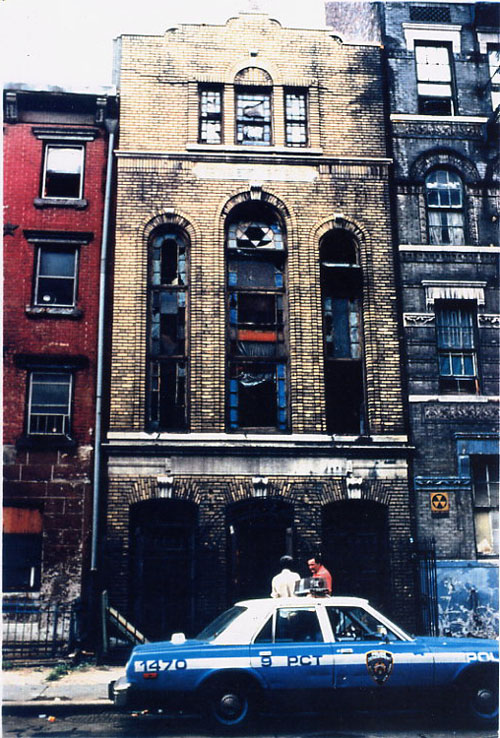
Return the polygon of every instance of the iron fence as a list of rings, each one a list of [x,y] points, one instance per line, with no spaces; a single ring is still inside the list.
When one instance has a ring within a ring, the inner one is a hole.
[[[74,647],[77,630],[77,609],[73,603],[65,604],[43,603],[31,601],[20,603],[3,602],[2,654],[5,661],[28,659],[57,658],[67,656]]]

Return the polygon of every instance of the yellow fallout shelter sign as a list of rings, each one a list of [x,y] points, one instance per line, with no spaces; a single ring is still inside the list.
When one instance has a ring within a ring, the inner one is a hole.
[[[435,514],[441,514],[449,512],[449,496],[447,492],[443,492],[432,492],[430,495],[431,508],[431,512]]]

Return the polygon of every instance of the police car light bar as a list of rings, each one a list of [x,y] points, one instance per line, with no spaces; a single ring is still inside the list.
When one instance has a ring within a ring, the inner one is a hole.
[[[312,578],[305,578],[298,580],[295,584],[294,592],[295,596],[305,596],[309,595],[317,597],[322,597],[329,596],[329,591],[326,582],[323,578],[316,577]]]

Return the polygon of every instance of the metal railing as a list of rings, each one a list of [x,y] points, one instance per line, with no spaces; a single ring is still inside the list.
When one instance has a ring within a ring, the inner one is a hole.
[[[3,659],[6,661],[28,659],[59,658],[68,655],[74,646],[77,627],[77,612],[73,603],[65,604],[42,603],[33,601],[12,603],[5,600],[3,604],[2,647]]]

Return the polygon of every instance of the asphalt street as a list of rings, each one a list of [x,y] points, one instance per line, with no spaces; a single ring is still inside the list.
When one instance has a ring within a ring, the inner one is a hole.
[[[190,716],[172,718],[150,713],[118,714],[109,709],[79,710],[75,707],[55,706],[51,709],[40,712],[31,709],[29,713],[8,709],[3,718],[3,737],[8,738],[124,738],[200,738],[221,735],[216,731],[212,731],[201,719]],[[302,714],[291,716],[277,715],[263,716],[249,727],[230,734],[237,738],[338,738],[498,738],[497,730],[474,729],[460,724],[450,725],[449,719],[422,712],[418,713],[397,713],[391,714],[357,713],[341,716]]]

